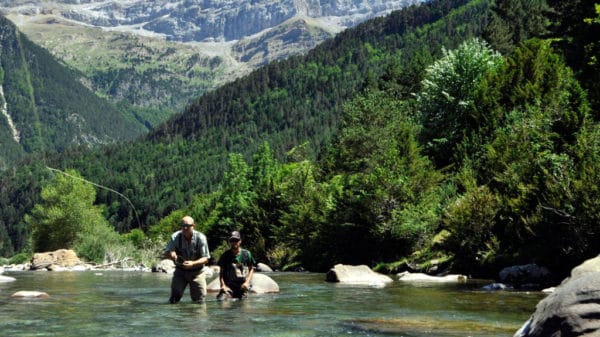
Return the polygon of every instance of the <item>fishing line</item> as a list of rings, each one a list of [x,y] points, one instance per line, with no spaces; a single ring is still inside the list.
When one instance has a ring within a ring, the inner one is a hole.
[[[53,168],[46,166],[47,169],[51,171],[60,173],[66,176],[83,181],[99,188],[101,188],[111,192],[115,193],[123,198],[128,202],[132,209],[136,218],[136,220],[140,229],[142,228],[138,215],[137,211],[135,207],[128,197],[121,193],[111,188],[96,183],[88,180],[84,178],[75,176],[61,170]]]
[[[32,103],[32,109],[35,120],[33,127],[37,132],[37,140],[44,164],[48,170],[60,173],[66,176],[83,181],[99,188],[101,188],[114,193],[120,196],[126,200],[134,213],[139,229],[142,229],[141,223],[137,211],[135,207],[128,197],[121,193],[113,189],[93,182],[83,178],[74,176],[58,169],[52,168],[47,165],[46,154],[46,144],[42,137],[43,129],[36,103],[35,95],[27,60],[25,58],[25,52],[22,45],[19,32],[17,31],[16,35],[18,42],[20,52],[21,60],[24,70],[27,74],[26,78],[28,85],[30,98]]]

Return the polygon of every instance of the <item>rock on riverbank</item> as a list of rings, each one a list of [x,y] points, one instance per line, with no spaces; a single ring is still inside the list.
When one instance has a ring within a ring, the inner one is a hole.
[[[600,320],[597,319],[600,312],[600,256],[586,261],[581,265],[573,269],[570,277],[566,279],[547,297],[539,302],[534,313],[528,321],[515,333],[514,337],[540,337],[551,336],[555,337],[588,336],[600,336]]]

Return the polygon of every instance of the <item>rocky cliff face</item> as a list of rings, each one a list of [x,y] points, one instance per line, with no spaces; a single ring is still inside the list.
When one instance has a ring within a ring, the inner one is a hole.
[[[180,41],[227,41],[236,40],[259,33],[277,26],[294,17],[320,18],[335,30],[346,28],[372,17],[386,14],[392,11],[423,0],[304,0],[181,0],[177,1],[161,0],[154,1],[138,0],[66,0],[50,1],[5,0],[0,3],[0,7],[5,11],[27,15],[51,14],[83,24],[105,28],[126,30],[162,35],[171,40]]]
[[[392,11],[423,0],[152,0],[0,0],[0,12],[17,25],[31,40],[45,48],[62,61],[85,75],[81,82],[101,96],[110,97],[113,101],[148,110],[136,111],[137,119],[144,121],[144,125],[155,125],[183,107],[189,100],[270,62],[308,51],[324,40],[347,28],[373,17],[385,15]]]

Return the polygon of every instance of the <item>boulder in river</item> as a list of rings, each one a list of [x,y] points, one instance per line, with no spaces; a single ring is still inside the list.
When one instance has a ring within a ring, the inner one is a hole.
[[[326,282],[337,282],[343,284],[352,285],[375,286],[382,287],[389,283],[393,282],[393,279],[386,275],[375,272],[365,265],[359,265],[355,266],[351,265],[337,264],[326,273]]]
[[[263,263],[258,263],[256,267],[256,271],[263,272],[273,272],[273,269],[269,266]]]
[[[529,320],[515,333],[514,337],[541,337],[550,336],[554,337],[589,336],[600,336],[600,282],[600,256],[585,262],[572,270],[570,277],[566,279],[549,295],[537,304],[535,311]]]
[[[517,289],[542,289],[551,285],[553,281],[551,273],[547,268],[536,264],[528,264],[526,265],[519,265],[503,268],[499,274],[499,282],[509,285]]]
[[[417,273],[403,272],[398,274],[397,274],[399,281],[410,282],[423,282],[446,283],[462,283],[467,281],[467,276],[458,274],[453,274],[441,276],[434,276],[422,273]]]
[[[270,277],[264,274],[260,273],[254,273],[252,278],[251,285],[250,293],[256,294],[279,293],[280,291],[278,284]],[[219,292],[220,288],[220,281],[218,277],[217,277],[207,284],[207,292]]]

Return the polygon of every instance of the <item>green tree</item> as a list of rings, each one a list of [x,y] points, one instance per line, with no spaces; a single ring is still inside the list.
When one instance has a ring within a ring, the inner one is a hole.
[[[331,174],[332,186],[339,186],[331,190],[333,206],[320,232],[322,242],[327,242],[326,253],[330,255],[329,260],[351,263],[370,263],[377,260],[398,258],[421,246],[436,230],[442,203],[440,190],[441,174],[435,171],[430,161],[422,154],[416,135],[420,127],[412,117],[414,113],[410,103],[396,100],[383,91],[369,90],[346,105],[341,125],[332,147]],[[357,250],[363,252],[359,258],[354,254]]]
[[[96,261],[103,259],[108,245],[118,243],[118,234],[112,230],[107,221],[102,214],[102,208],[94,204],[96,192],[93,186],[85,182],[75,170],[69,170],[62,174],[58,174],[46,185],[41,190],[41,202],[35,205],[30,215],[26,216],[25,221],[31,226],[33,231],[32,235],[34,251],[50,251],[63,248],[68,249],[75,249],[81,257]]]
[[[560,270],[561,266],[555,264],[573,265],[564,261],[574,261],[572,253],[578,245],[580,225],[574,222],[573,184],[579,164],[575,156],[577,145],[585,141],[579,135],[590,123],[589,108],[583,91],[575,79],[572,72],[550,48],[550,42],[534,39],[522,44],[507,60],[506,67],[486,84],[497,89],[484,91],[495,94],[490,95],[497,106],[489,109],[501,109],[503,117],[491,140],[486,146],[486,151],[477,175],[479,184],[486,184],[492,193],[498,197],[499,206],[495,219],[494,231],[500,242],[500,251],[508,259],[524,262],[535,260]]]
[[[318,166],[309,160],[305,159],[284,164],[281,169],[282,180],[278,187],[281,207],[279,211],[280,216],[279,220],[280,226],[276,229],[274,237],[280,242],[269,255],[274,259],[278,256],[280,268],[292,268],[301,265],[312,270],[319,270],[324,267],[320,264],[326,261],[314,258],[316,252],[323,252],[323,242],[319,236],[321,228],[326,220],[326,215],[329,210],[331,193],[329,193],[328,183],[319,183]]]
[[[503,52],[507,52],[511,51],[522,42],[534,37],[541,37],[548,33],[548,28],[550,21],[548,17],[550,10],[546,0],[503,0],[501,1],[495,1],[491,17],[490,22],[486,28],[485,34],[487,41],[491,43],[493,47]]]
[[[221,191],[220,198],[218,227],[219,229],[219,237],[227,237],[229,231],[234,230],[242,231],[245,244],[254,248],[253,252],[257,257],[264,256],[265,239],[260,231],[260,225],[257,220],[257,197],[256,193],[253,189],[252,179],[251,175],[252,171],[250,167],[239,153],[231,153],[229,157],[228,167],[224,175],[223,185]]]
[[[556,0],[547,0],[553,10],[551,17],[552,45],[562,52],[568,65],[572,68],[582,85],[589,93],[589,99],[596,114],[596,120],[600,119],[600,64],[599,56],[600,52],[600,5],[599,1],[581,0],[564,1]]]
[[[443,50],[444,56],[426,69],[425,77],[422,82],[422,89],[417,98],[419,112],[423,127],[422,137],[437,166],[442,167],[451,163],[452,154],[458,144],[462,142],[465,137],[470,137],[479,130],[480,126],[492,117],[476,113],[475,104],[476,90],[488,73],[496,72],[504,60],[500,54],[490,49],[486,43],[478,39],[473,39],[463,43],[455,50]]]

